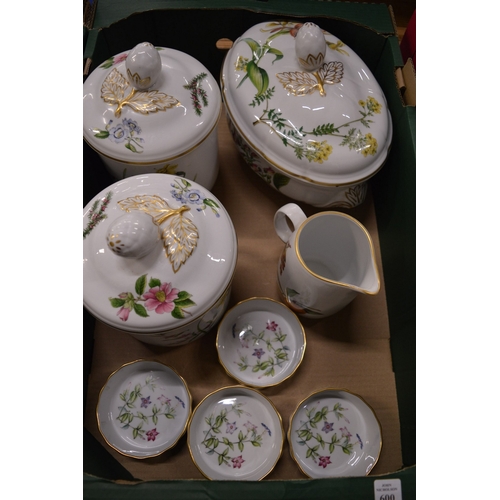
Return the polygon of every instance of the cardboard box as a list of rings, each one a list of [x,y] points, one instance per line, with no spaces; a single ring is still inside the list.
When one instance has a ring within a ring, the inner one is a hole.
[[[374,481],[381,479],[400,481],[403,498],[407,500],[416,497],[415,408],[415,239],[415,139],[416,108],[404,104],[395,74],[403,65],[391,10],[384,5],[339,2],[301,1],[158,1],[125,2],[99,0],[92,28],[88,30],[84,56],[89,72],[111,56],[144,41],[181,50],[197,58],[218,78],[225,52],[216,47],[221,38],[234,40],[250,27],[260,22],[286,18],[314,22],[341,39],[367,63],[385,92],[393,119],[394,135],[390,156],[384,167],[370,182],[369,197],[365,204],[349,212],[366,226],[374,239],[378,261],[383,271],[383,287],[376,297],[359,297],[347,308],[331,318],[317,322],[303,321],[308,344],[303,364],[289,382],[261,391],[273,400],[281,414],[286,432],[290,414],[302,398],[323,387],[345,388],[360,395],[372,405],[382,425],[383,445],[381,458],[368,477],[313,480],[305,478],[292,460],[286,442],[281,458],[273,472],[262,481],[240,483],[205,480],[190,460],[185,437],[175,448],[155,459],[140,461],[121,456],[105,445],[97,430],[95,409],[98,393],[108,375],[122,364],[139,358],[158,359],[174,366],[188,382],[195,406],[206,394],[224,385],[236,385],[217,362],[214,331],[190,345],[167,349],[143,344],[94,320],[84,311],[84,438],[84,498],[90,498],[225,498],[341,498],[358,499],[375,498]],[[219,134],[221,170],[212,192],[223,202],[235,225],[238,238],[238,261],[230,305],[252,296],[267,296],[278,299],[275,274],[281,242],[272,229],[272,218],[276,209],[290,200],[270,188],[247,167],[238,155],[222,116]],[[84,144],[84,203],[113,182],[96,153]],[[317,212],[314,208],[301,205],[308,215]]]

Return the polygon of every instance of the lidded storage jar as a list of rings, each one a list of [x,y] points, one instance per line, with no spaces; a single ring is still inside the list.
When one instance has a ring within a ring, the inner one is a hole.
[[[291,198],[318,207],[338,207],[351,208],[363,202],[366,194],[366,181],[378,172],[386,160],[392,140],[392,122],[384,94],[367,65],[351,49],[330,33],[325,32],[312,23],[272,22],[257,24],[237,39],[225,58],[221,79],[222,92],[231,131],[234,139],[247,164],[269,185]]]
[[[187,54],[176,50],[162,47],[153,47],[148,41],[138,45],[132,50],[111,57],[92,72],[84,83],[83,92],[83,135],[85,140],[100,156],[110,173],[117,179],[147,173],[166,173],[181,176],[195,181],[208,189],[213,188],[218,172],[217,126],[221,109],[220,89],[215,79],[201,63]]]
[[[237,257],[237,239],[231,219],[219,200],[199,184],[170,174],[145,174],[118,181],[97,195],[83,210],[83,294],[84,306],[93,316],[113,328],[127,332],[141,342],[166,346],[182,345],[197,339],[215,326],[227,308]]]

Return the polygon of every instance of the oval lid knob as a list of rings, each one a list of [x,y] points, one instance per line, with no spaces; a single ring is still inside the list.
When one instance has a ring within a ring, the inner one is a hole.
[[[295,49],[296,55],[301,66],[308,71],[316,71],[323,63],[325,58],[326,48],[326,41],[322,31],[315,23],[307,22],[301,26],[296,35],[295,40]]]
[[[162,64],[160,55],[154,46],[148,42],[144,42],[135,46],[133,50],[128,55],[125,63],[130,83],[138,90],[146,90],[152,87],[156,82],[162,70]]]
[[[115,222],[109,228],[106,238],[108,246],[114,254],[124,257],[138,259],[145,256],[151,252],[160,239],[160,235],[158,226],[154,224],[152,218],[147,214],[140,212],[127,213],[117,218]]]

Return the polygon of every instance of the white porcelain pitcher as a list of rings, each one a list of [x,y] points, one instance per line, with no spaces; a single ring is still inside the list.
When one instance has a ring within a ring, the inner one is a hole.
[[[337,312],[351,302],[358,293],[374,295],[380,291],[380,281],[371,238],[365,227],[354,218],[341,212],[329,211],[320,212],[308,218],[297,204],[291,203],[280,208],[276,213],[274,219],[275,230],[285,244],[278,266],[278,281],[281,292],[287,304],[293,311],[306,317],[317,318],[329,316]]]

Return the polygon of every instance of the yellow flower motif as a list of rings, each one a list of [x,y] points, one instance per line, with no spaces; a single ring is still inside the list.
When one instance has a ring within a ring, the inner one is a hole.
[[[313,161],[321,164],[328,159],[329,155],[333,152],[333,147],[325,141],[323,141],[320,143],[316,141],[311,141],[311,145],[316,149],[313,159]]]
[[[359,100],[358,103],[361,107],[364,107],[366,104],[366,102],[362,100]]]
[[[371,133],[369,133],[365,135],[366,145],[361,152],[364,157],[366,157],[369,155],[375,155],[377,151],[378,145],[377,139],[373,137]]]
[[[374,113],[379,114],[380,114],[382,106],[381,105],[375,98],[369,96],[367,99],[367,105],[368,109]]]
[[[246,66],[249,60],[250,59],[245,58],[241,56],[238,56],[235,66],[236,71],[244,71],[246,70]]]

